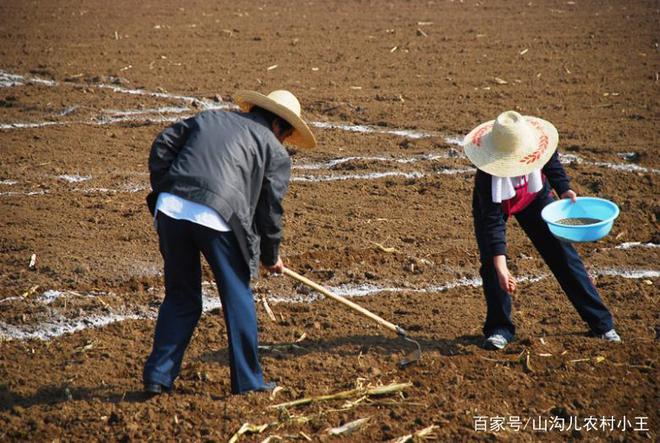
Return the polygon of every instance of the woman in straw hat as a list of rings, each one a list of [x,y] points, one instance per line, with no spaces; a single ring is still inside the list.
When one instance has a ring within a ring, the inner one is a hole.
[[[576,193],[570,189],[569,180],[556,154],[558,132],[552,124],[542,119],[508,111],[499,115],[496,120],[483,123],[470,132],[464,140],[464,149],[468,158],[477,168],[473,198],[474,227],[481,260],[480,272],[487,305],[487,315],[483,329],[486,339],[486,347],[490,349],[502,349],[514,338],[515,328],[511,319],[511,295],[516,289],[516,282],[506,266],[506,222],[509,216],[514,215],[525,232],[550,268],[573,305],[595,335],[612,342],[619,342],[620,338],[614,329],[612,316],[602,301],[575,249],[568,243],[562,242],[554,237],[541,217],[541,209],[553,201],[551,187],[562,198],[576,199]]]
[[[202,312],[202,298],[200,253],[204,256],[213,272],[219,290],[227,332],[232,393],[272,390],[276,385],[264,382],[258,356],[257,327],[255,307],[249,284],[251,275],[257,274],[259,261],[271,272],[282,272],[283,266],[279,253],[282,230],[282,200],[287,190],[290,177],[291,162],[283,142],[310,149],[316,145],[314,136],[300,115],[300,103],[289,91],[277,90],[267,96],[251,91],[240,91],[235,98],[243,112],[206,111],[174,124],[160,133],[153,143],[149,159],[150,180],[153,190],[147,198],[149,209],[154,214],[164,266],[165,297],[159,311],[152,351],[144,366],[143,379],[146,392],[154,394],[170,391],[179,372],[183,356]]]

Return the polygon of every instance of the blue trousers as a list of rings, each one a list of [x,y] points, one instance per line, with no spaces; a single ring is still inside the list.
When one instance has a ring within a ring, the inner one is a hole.
[[[219,290],[227,332],[232,393],[240,393],[262,388],[264,384],[262,372],[258,358],[258,344],[256,310],[249,282],[249,269],[242,256],[236,238],[232,232],[221,232],[184,220],[173,219],[159,212],[157,218],[160,249],[164,262],[165,296],[158,315],[152,352],[145,364],[143,376],[144,383],[158,383],[170,389],[179,373],[183,357],[202,312],[202,294],[200,252],[204,255],[212,270]]]
[[[536,199],[526,208],[515,216],[519,223],[558,281],[563,290],[581,317],[589,326],[594,333],[599,335],[613,328],[613,318],[601,299],[588,274],[577,252],[570,243],[563,242],[554,237],[541,217],[541,210],[548,204],[554,201],[551,195],[546,193],[539,193]],[[483,288],[487,304],[487,315],[483,330],[485,336],[500,334],[509,340],[514,339],[515,327],[511,319],[511,295],[500,287],[493,261],[493,257],[486,254],[485,238],[477,233],[477,241],[481,254],[481,265],[480,272],[483,282]]]

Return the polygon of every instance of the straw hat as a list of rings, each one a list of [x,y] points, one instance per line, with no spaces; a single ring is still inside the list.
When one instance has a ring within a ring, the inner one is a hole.
[[[465,138],[463,143],[465,153],[470,161],[479,169],[492,175],[500,177],[511,177],[525,175],[544,166],[556,150],[558,142],[558,133],[555,127],[549,122],[539,118],[530,116],[523,116],[514,111],[506,111],[499,115],[496,120],[486,122],[473,129]]]
[[[275,114],[290,123],[294,128],[292,135],[288,137],[285,141],[290,144],[295,145],[301,148],[314,148],[316,145],[315,137],[308,126],[301,117],[301,107],[299,102],[295,96],[290,92],[285,90],[277,90],[272,92],[266,96],[254,91],[243,90],[236,93],[234,97],[235,101],[243,112],[249,112],[253,106],[258,106]]]

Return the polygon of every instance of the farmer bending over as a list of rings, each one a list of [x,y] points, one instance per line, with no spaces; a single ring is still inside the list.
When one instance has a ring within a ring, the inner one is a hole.
[[[302,148],[316,147],[315,137],[300,116],[300,105],[294,94],[278,89],[267,96],[251,91],[240,91],[235,98],[243,112],[206,111],[174,124],[159,134],[152,146],[149,160],[150,180],[153,191],[146,197],[149,208],[154,215],[164,267],[165,296],[158,314],[152,351],[144,366],[143,379],[146,392],[156,394],[171,390],[180,369],[183,356],[202,312],[202,295],[200,253],[205,257],[214,275],[219,291],[227,331],[232,394],[272,390],[276,384],[264,382],[258,356],[257,319],[249,278],[258,272],[259,260],[272,273],[280,273],[284,267],[278,252],[282,234],[282,200],[287,190],[290,177],[291,161],[282,143],[286,142]]]
[[[465,137],[464,146],[467,157],[477,168],[473,198],[474,227],[481,260],[480,272],[487,305],[487,314],[483,331],[486,337],[486,348],[503,349],[514,338],[515,328],[511,319],[511,295],[516,289],[515,280],[509,272],[506,260],[506,220],[513,214],[547,264],[581,317],[589,326],[594,334],[608,341],[619,342],[620,338],[614,329],[612,316],[603,303],[578,254],[572,246],[555,238],[541,217],[541,210],[553,200],[551,187],[563,198],[577,199],[576,193],[570,189],[569,180],[556,154],[559,134],[552,124],[542,119],[508,111],[499,115],[496,120],[481,124]]]

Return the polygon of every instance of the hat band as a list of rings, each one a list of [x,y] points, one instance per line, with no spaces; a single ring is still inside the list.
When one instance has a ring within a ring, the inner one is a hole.
[[[493,128],[493,123],[488,123],[476,131],[473,137],[471,143],[479,147],[481,147],[481,142],[483,138],[486,134],[488,132]]]
[[[529,164],[533,163],[539,160],[543,155],[547,149],[549,145],[549,138],[543,129],[543,127],[537,120],[528,120],[528,122],[537,129],[540,133],[538,144],[538,148],[530,154],[526,155],[526,156],[519,160],[520,163]]]

